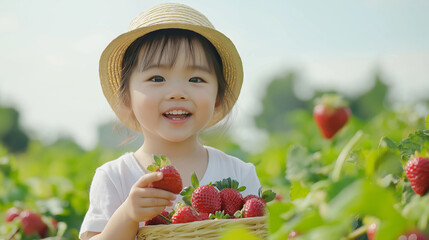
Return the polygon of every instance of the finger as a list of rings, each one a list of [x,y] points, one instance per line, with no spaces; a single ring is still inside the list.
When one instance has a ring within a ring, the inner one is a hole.
[[[168,206],[172,206],[174,204],[170,201],[165,199],[153,198],[144,198],[139,201],[140,208],[141,207],[147,208],[150,207],[164,207],[164,208]]]
[[[163,206],[161,207],[155,207],[143,208],[142,213],[142,215],[147,216],[149,216],[149,220],[150,219],[154,217],[159,214],[161,214],[161,212],[165,210],[165,207]]]
[[[142,176],[135,184],[135,186],[140,187],[147,187],[150,183],[158,181],[162,179],[163,178],[163,174],[160,172],[152,172],[154,173],[149,173]]]
[[[176,195],[175,194],[168,191],[162,189],[150,188],[139,188],[135,190],[138,192],[139,197],[144,198],[156,198],[170,200],[174,200],[176,199]]]

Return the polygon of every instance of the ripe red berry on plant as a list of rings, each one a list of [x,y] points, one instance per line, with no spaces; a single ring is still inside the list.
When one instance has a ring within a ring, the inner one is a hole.
[[[170,160],[163,155],[159,156],[153,155],[155,162],[154,164],[150,165],[147,169],[152,172],[162,172],[164,177],[160,180],[152,183],[147,187],[152,187],[169,191],[175,194],[179,194],[182,190],[182,180],[180,175],[176,168],[172,166]]]
[[[350,108],[346,104],[342,97],[336,94],[326,94],[316,100],[316,106],[314,107],[313,114],[314,119],[320,131],[324,138],[329,139],[335,136],[336,133],[343,128],[350,118],[351,112]]]
[[[6,222],[10,222],[12,221],[20,215],[21,211],[21,210],[15,207],[12,207],[8,209],[5,214],[5,220]]]
[[[43,222],[43,221],[40,215],[32,212],[29,210],[25,210],[20,213],[19,217],[21,221],[21,227],[24,233],[29,236],[34,234],[38,234],[42,238],[46,237],[49,229],[47,224]]]
[[[412,189],[418,194],[422,197],[429,189],[429,157],[423,156],[419,156],[417,153],[416,155],[410,158],[407,163],[405,169],[406,167],[406,174],[411,184]]]

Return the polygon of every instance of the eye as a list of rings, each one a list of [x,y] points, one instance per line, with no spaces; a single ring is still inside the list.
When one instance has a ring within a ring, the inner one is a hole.
[[[204,80],[198,77],[192,77],[194,78],[190,78],[189,81],[190,82],[196,83],[200,83],[205,82]]]
[[[150,78],[149,77],[148,81],[155,82],[163,82],[166,80],[161,76],[154,76]]]

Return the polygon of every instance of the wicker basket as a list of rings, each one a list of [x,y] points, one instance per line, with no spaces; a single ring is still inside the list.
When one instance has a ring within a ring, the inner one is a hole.
[[[265,239],[267,235],[266,222],[266,216],[262,217],[258,217],[237,219],[206,220],[180,224],[161,225],[147,226],[140,228],[137,236],[139,240],[148,240],[181,239],[202,239],[206,240],[219,239],[220,233],[225,229],[234,224],[239,224],[243,225],[253,233],[263,239]]]

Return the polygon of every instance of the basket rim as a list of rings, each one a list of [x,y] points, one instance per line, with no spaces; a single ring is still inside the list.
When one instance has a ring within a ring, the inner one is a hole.
[[[267,218],[267,216],[261,216],[259,217],[240,218],[228,219],[221,219],[207,220],[197,221],[186,223],[167,224],[151,225],[140,227],[139,228],[139,232],[143,229],[157,228],[161,227],[164,228],[172,227],[176,228],[182,226],[190,226],[195,225],[195,226],[208,224],[212,222],[213,221],[220,221],[226,224],[227,223],[237,223],[254,222],[265,221]]]

